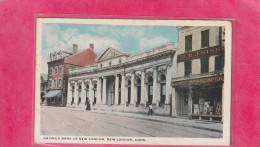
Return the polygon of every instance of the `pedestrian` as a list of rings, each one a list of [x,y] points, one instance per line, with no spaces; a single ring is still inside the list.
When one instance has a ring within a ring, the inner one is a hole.
[[[149,104],[149,107],[148,116],[150,115],[154,115],[153,114],[152,104]]]
[[[91,110],[91,108],[90,101],[88,99],[87,104],[86,110]]]

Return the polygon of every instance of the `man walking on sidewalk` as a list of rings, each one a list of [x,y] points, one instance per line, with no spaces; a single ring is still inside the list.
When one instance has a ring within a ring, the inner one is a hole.
[[[153,114],[152,104],[149,104],[149,107],[148,116]]]

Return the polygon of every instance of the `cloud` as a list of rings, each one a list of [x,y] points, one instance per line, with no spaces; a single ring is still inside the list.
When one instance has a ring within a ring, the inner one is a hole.
[[[88,48],[90,43],[94,44],[94,49],[95,53],[99,54],[105,49],[109,47],[118,48],[120,49],[120,45],[118,41],[110,38],[106,37],[93,36],[88,34],[78,34],[78,30],[77,29],[69,28],[65,31],[61,31],[58,25],[46,25],[43,32],[43,36],[45,40],[45,46],[43,50],[42,49],[41,68],[41,73],[47,73],[48,71],[48,67],[47,63],[49,60],[49,55],[55,51],[59,51],[61,50],[68,51],[72,53],[72,48],[73,44],[78,44],[78,51],[81,51]]]
[[[146,38],[141,38],[140,42],[139,43],[139,47],[141,51],[145,51],[149,49],[151,49],[155,47],[160,46],[167,43],[168,42],[169,42],[171,41],[166,38],[162,37],[158,36],[160,37],[155,37],[150,39]]]
[[[46,48],[51,48],[55,46],[56,46],[59,41],[59,35],[60,29],[59,25],[55,24],[44,24],[43,27],[43,39],[45,40],[45,44],[44,44]]]
[[[60,33],[62,34],[61,35],[64,41],[68,41],[70,39],[72,39],[70,38],[78,34],[78,30],[74,28],[69,28],[65,31]]]
[[[67,49],[67,51],[72,51],[72,45],[74,44],[78,44],[78,47],[79,51],[83,50],[88,48],[90,43],[94,44],[94,51],[97,53],[99,53],[105,49],[109,47],[118,48],[120,48],[120,45],[118,41],[107,37],[92,36],[88,34],[81,34],[76,36],[75,36],[70,39],[64,46],[65,49]]]

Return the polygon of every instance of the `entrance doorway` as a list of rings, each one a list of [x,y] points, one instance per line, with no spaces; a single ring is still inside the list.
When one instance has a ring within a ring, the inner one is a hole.
[[[182,92],[182,115],[188,115],[188,104],[189,94],[189,90],[187,89],[183,89]]]
[[[148,105],[151,104],[152,104],[153,98],[153,79],[154,78],[150,77],[148,79]]]
[[[140,103],[141,99],[141,80],[139,77],[137,80],[137,107]]]
[[[110,76],[108,77],[107,78],[107,105],[114,105],[115,103],[115,78],[114,76]]]

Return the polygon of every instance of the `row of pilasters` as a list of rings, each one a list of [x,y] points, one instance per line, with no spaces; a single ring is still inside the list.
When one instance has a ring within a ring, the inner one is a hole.
[[[116,75],[115,76],[115,85],[114,96],[115,102],[114,100],[114,105],[119,105],[119,88],[121,91],[121,100],[120,104],[125,105],[128,100],[128,89],[126,85],[125,74],[121,74],[121,79],[122,79],[120,82],[120,75],[118,74]],[[107,99],[107,78],[109,78],[105,76],[96,79],[97,88],[95,89],[96,91],[96,104],[100,104],[107,105],[108,100]],[[158,75],[158,68],[153,68],[153,103],[158,103],[160,100],[161,94],[161,85],[158,81],[157,79]],[[87,81],[89,86],[89,99],[91,104],[93,104],[94,100],[94,96],[93,81],[91,78],[91,80],[82,81],[81,87],[82,85],[81,103],[79,104],[85,104],[86,100],[86,84],[85,82]],[[142,104],[146,104],[148,100],[148,87],[145,83],[145,78],[146,78],[144,69],[141,72],[141,99],[140,103]],[[135,105],[137,101],[137,87],[135,84],[135,72],[131,72],[131,99],[130,104],[134,104]],[[170,74],[171,70],[168,66],[167,70],[166,79],[166,99],[165,103],[168,104],[170,103],[171,88],[172,88],[170,84],[171,72]],[[74,84],[75,88],[74,93],[74,104],[77,104],[79,99],[78,88],[79,85],[76,81]],[[73,96],[71,87],[72,87],[71,83],[69,83],[68,88],[69,86],[68,95],[68,104],[70,104]],[[121,87],[119,87],[119,83],[121,82]]]

